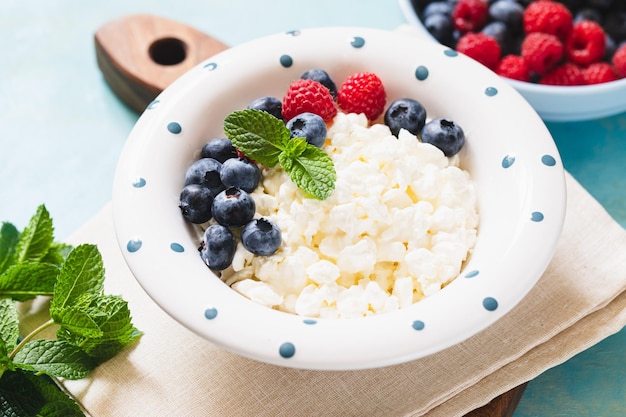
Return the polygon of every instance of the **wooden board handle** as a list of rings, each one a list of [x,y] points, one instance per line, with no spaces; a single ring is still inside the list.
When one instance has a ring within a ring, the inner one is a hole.
[[[229,48],[225,44],[214,38],[187,25],[161,17],[143,14],[125,16],[109,22],[101,27],[94,35],[97,62],[106,82],[117,96],[132,109],[141,113],[157,95],[177,78],[194,66],[213,55]]]

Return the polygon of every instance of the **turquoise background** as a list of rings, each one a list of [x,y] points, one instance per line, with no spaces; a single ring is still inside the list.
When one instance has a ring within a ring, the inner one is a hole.
[[[396,2],[379,0],[349,1],[345,0],[199,1],[131,0],[97,1],[3,0],[0,4],[0,196],[0,219],[24,227],[38,205],[44,202],[54,218],[57,239],[65,239],[110,200],[114,170],[124,142],[138,115],[124,106],[107,87],[96,64],[93,37],[98,28],[110,20],[133,13],[150,13],[183,22],[215,37],[229,45],[235,45],[261,36],[298,28],[343,25],[393,29],[406,22]],[[626,329],[562,364],[547,371],[529,384],[513,417],[548,416],[619,416],[626,415]],[[547,123],[559,148],[566,168],[609,212],[622,226],[626,226],[626,117],[625,113],[598,120],[570,123]]]

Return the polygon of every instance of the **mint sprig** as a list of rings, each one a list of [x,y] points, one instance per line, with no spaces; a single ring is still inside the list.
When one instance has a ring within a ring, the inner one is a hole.
[[[21,234],[12,224],[5,222],[0,229],[0,415],[83,416],[77,403],[41,376],[70,379],[79,379],[85,377],[100,364],[116,355],[120,350],[140,337],[141,333],[133,324],[127,302],[118,296],[104,294],[103,287],[105,272],[101,255],[96,245],[85,244],[74,247],[54,241],[52,219],[42,204]],[[17,303],[39,296],[50,297],[50,318],[30,333],[21,336]],[[45,329],[56,329],[54,338],[41,336]]]
[[[306,142],[305,138],[291,138],[289,130],[282,121],[266,112],[253,109],[244,109],[229,114],[224,121],[224,131],[235,147],[246,156],[270,168],[275,167],[278,163],[282,167],[296,185],[304,191],[321,200],[327,199],[335,188],[336,173],[332,159],[326,152]]]

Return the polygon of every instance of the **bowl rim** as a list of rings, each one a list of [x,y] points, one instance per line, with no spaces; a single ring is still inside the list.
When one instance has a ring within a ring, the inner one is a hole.
[[[218,280],[197,281],[195,275],[201,269],[207,276],[211,273],[187,245],[193,232],[180,215],[171,217],[172,207],[162,208],[163,200],[179,208],[171,195],[165,197],[150,186],[161,181],[171,181],[163,172],[156,169],[146,153],[154,149],[155,137],[167,136],[168,140],[180,133],[167,132],[172,120],[193,120],[197,111],[182,110],[183,104],[197,99],[198,92],[206,83],[207,69],[237,60],[238,54],[251,54],[258,50],[278,52],[283,48],[294,50],[293,41],[305,42],[311,51],[321,41],[353,38],[356,33],[375,44],[392,41],[415,44],[415,37],[385,30],[355,27],[322,27],[269,35],[244,43],[205,60],[165,89],[140,117],[128,138],[117,166],[113,191],[113,215],[116,237],[124,258],[134,276],[152,299],[168,314],[194,332],[223,347],[250,358],[277,365],[298,368],[326,370],[366,369],[396,364],[424,357],[461,342],[493,324],[522,300],[539,279],[553,255],[563,224],[565,209],[565,176],[559,153],[545,125],[520,94],[500,78],[469,58],[458,56],[464,68],[477,73],[529,116],[525,127],[532,130],[528,143],[541,140],[541,154],[550,157],[549,180],[534,177],[524,158],[529,150],[522,146],[513,154],[520,162],[505,174],[523,183],[524,191],[529,197],[523,208],[537,199],[548,199],[551,203],[545,208],[554,221],[544,222],[545,230],[528,232],[527,219],[511,228],[512,243],[501,250],[513,252],[528,245],[529,253],[515,258],[505,257],[512,267],[523,269],[523,279],[510,289],[498,288],[496,298],[484,297],[472,301],[472,326],[449,328],[460,323],[459,313],[432,316],[428,309],[441,303],[442,294],[456,292],[472,278],[475,282],[496,280],[495,271],[506,267],[498,263],[484,267],[479,278],[471,259],[463,270],[464,280],[460,277],[442,291],[402,310],[358,319],[312,319],[273,310],[249,301]],[[224,298],[199,301],[170,280],[172,276],[181,281],[189,279],[197,288]],[[378,336],[403,333],[395,339],[406,341],[419,333],[431,342],[412,346],[398,346],[397,351],[389,352],[389,338]],[[433,42],[417,41],[422,57],[443,56],[449,49]],[[159,210],[157,223],[168,231],[155,233],[151,210]],[[418,329],[423,320],[415,317],[427,317],[437,331]],[[169,276],[162,276],[169,262],[177,263]],[[147,236],[151,234],[163,244],[158,250]],[[148,186],[142,173],[150,170],[156,180],[148,179]],[[494,310],[484,303],[503,300]],[[403,325],[402,330],[389,327],[390,322]],[[341,346],[321,342],[340,339]],[[538,256],[529,265],[525,256]],[[282,322],[279,330],[273,324],[275,319]],[[184,230],[186,236],[171,236]],[[333,51],[333,57],[339,59],[341,53]],[[255,64],[262,66],[263,62],[255,59]],[[153,265],[156,259],[164,265]],[[365,343],[371,349],[362,351]],[[544,170],[548,164],[540,164]]]

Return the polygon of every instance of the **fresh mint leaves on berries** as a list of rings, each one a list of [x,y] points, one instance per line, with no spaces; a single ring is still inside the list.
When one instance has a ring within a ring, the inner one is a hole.
[[[412,0],[414,7],[425,28],[441,43],[469,56],[504,77],[520,81],[551,85],[589,85],[613,81],[626,77],[626,2],[617,0]]]
[[[54,241],[52,219],[44,205],[40,205],[25,229],[21,233],[12,223],[4,222],[0,229],[0,368],[0,414],[4,416],[39,415],[72,417],[84,415],[78,405],[43,376],[68,379],[82,379],[96,367],[114,356],[126,346],[139,338],[142,333],[132,324],[127,302],[118,296],[104,294],[103,287],[105,272],[101,255],[96,245],[84,244],[74,247]],[[37,297],[51,297],[49,308],[50,318],[28,334],[21,334],[17,302],[27,302]],[[55,337],[43,336],[43,331],[50,329],[55,330]]]
[[[332,160],[328,154],[319,148],[306,142],[305,138],[292,138],[289,130],[284,122],[264,111],[252,109],[244,109],[229,114],[224,121],[224,131],[235,147],[245,155],[261,164],[271,168],[279,164],[298,187],[317,198],[323,200],[330,196],[335,186],[336,174]]]

